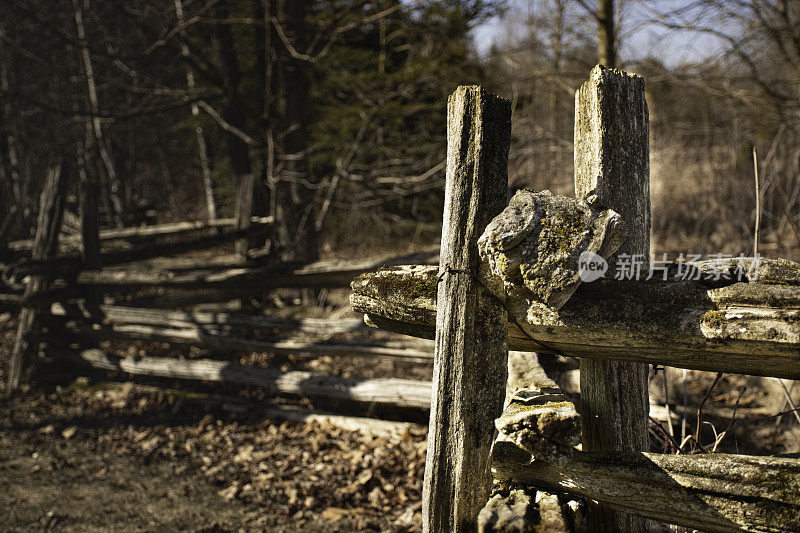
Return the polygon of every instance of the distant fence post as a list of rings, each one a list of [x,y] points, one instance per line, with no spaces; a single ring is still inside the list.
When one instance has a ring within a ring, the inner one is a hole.
[[[649,180],[649,122],[643,78],[597,65],[591,72],[590,78],[576,94],[574,159],[576,196],[580,198],[596,195],[599,203],[620,213],[627,225],[629,234],[617,253],[632,256],[638,254],[643,274],[649,265],[650,205]],[[647,451],[648,439],[646,422],[648,413],[648,364],[581,359],[580,368],[581,409],[583,429],[583,449],[594,451]],[[644,519],[609,509],[601,505],[592,505],[589,514],[589,528],[593,531],[644,531]],[[615,263],[612,258],[607,276],[615,275]]]
[[[55,255],[58,249],[58,239],[63,215],[68,177],[65,164],[62,160],[52,165],[48,170],[40,201],[36,232],[32,252],[32,260],[37,261],[48,259]],[[18,319],[18,329],[13,347],[8,382],[8,392],[15,390],[19,385],[22,376],[22,372],[29,350],[29,337],[36,319],[36,308],[22,305]],[[25,299],[39,292],[45,287],[46,277],[39,275],[32,275],[26,284],[24,294]]]
[[[427,532],[467,531],[475,528],[478,513],[488,498],[492,482],[488,462],[494,430],[494,419],[501,414],[507,378],[507,314],[502,305],[479,284],[476,277],[478,260],[477,240],[487,225],[507,204],[507,163],[511,124],[510,103],[476,86],[461,86],[451,95],[448,102],[447,135],[448,141],[445,199],[439,273],[433,389],[423,496],[423,530]]]
[[[100,269],[102,265],[102,258],[100,248],[99,225],[98,218],[99,186],[96,179],[87,177],[83,172],[79,184],[79,203],[81,238],[81,257],[83,269]],[[102,289],[87,289],[86,296],[86,303],[93,313],[97,312],[102,300]]]
[[[252,173],[241,176],[237,184],[235,208],[236,229],[242,231],[250,229],[253,206],[254,189],[255,179],[254,174]],[[248,253],[251,243],[251,239],[249,235],[245,235],[237,240],[235,246],[236,255],[240,263],[246,263],[248,258]]]

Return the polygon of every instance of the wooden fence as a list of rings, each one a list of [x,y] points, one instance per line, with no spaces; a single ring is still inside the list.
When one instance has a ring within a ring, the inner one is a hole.
[[[590,531],[645,531],[645,517],[708,531],[800,531],[800,459],[717,454],[665,455],[647,453],[647,362],[689,368],[800,379],[800,265],[780,260],[762,262],[758,278],[709,283],[674,278],[633,281],[605,280],[582,284],[561,309],[542,305],[511,306],[478,251],[477,241],[486,226],[506,205],[510,104],[478,87],[461,87],[451,96],[448,106],[448,156],[444,221],[440,266],[399,266],[360,276],[354,281],[351,303],[373,326],[435,341],[434,379],[423,503],[423,530],[439,532],[501,529],[511,523],[522,524],[531,517],[520,499],[504,503],[502,493],[489,498],[493,479],[508,486],[530,485],[542,491],[538,514],[548,514],[548,502],[555,502],[558,527],[566,527],[556,499],[548,491],[588,500],[587,526]],[[648,254],[650,215],[647,111],[642,78],[597,66],[576,96],[575,177],[577,196],[618,212],[628,227],[628,237],[617,254]],[[508,348],[578,357],[581,362],[581,401],[577,410],[546,376],[506,396],[506,362]],[[696,266],[734,269],[731,261]]]
[[[371,406],[376,404],[421,411],[430,405],[430,382],[406,379],[373,379],[347,378],[296,370],[282,371],[233,361],[243,352],[263,352],[304,356],[356,356],[427,365],[432,361],[432,342],[410,339],[388,339],[363,325],[361,320],[294,318],[221,310],[226,304],[244,298],[262,298],[268,290],[286,288],[346,289],[357,275],[388,265],[419,261],[436,264],[438,251],[355,261],[326,260],[309,263],[277,263],[262,251],[238,247],[236,253],[196,257],[174,257],[184,252],[205,250],[221,244],[241,243],[272,231],[272,219],[249,217],[249,224],[240,223],[241,214],[235,218],[98,230],[95,216],[82,217],[81,235],[61,236],[67,178],[60,164],[51,167],[41,199],[36,239],[11,242],[2,255],[9,261],[1,266],[0,307],[20,313],[9,376],[9,389],[13,391],[23,378],[23,369],[43,356],[64,361],[78,372],[81,365],[145,376],[197,380],[263,387],[276,394],[309,396]],[[201,349],[210,355],[183,359],[161,355],[129,356],[99,349],[104,341],[115,341],[115,346],[136,341],[155,341]],[[92,207],[89,200],[81,205],[82,212]]]
[[[431,410],[422,518],[427,532],[473,530],[482,508],[481,529],[496,527],[503,495],[489,496],[492,482],[533,485],[544,492],[538,504],[542,514],[555,499],[548,491],[590,500],[587,521],[591,530],[640,531],[645,517],[712,531],[800,531],[800,459],[717,455],[666,456],[646,453],[647,363],[800,379],[800,267],[784,261],[765,262],[757,279],[711,285],[674,279],[628,282],[609,279],[581,285],[560,310],[545,306],[511,310],[490,288],[476,243],[487,224],[506,207],[507,161],[511,120],[509,103],[477,87],[461,87],[448,104],[448,158],[443,237],[439,254],[353,262],[323,261],[307,264],[264,264],[262,255],[241,243],[270,229],[271,221],[238,214],[234,219],[98,231],[91,209],[93,190],[82,183],[82,237],[58,240],[67,181],[60,164],[53,165],[45,182],[35,239],[10,244],[11,261],[4,267],[0,305],[19,311],[19,328],[14,346],[10,388],[18,386],[24,366],[40,354],[102,369],[150,376],[258,385],[276,393]],[[627,223],[629,236],[618,253],[647,254],[650,212],[646,106],[642,79],[598,67],[576,97],[576,192],[617,211]],[[429,363],[433,346],[429,340],[388,340],[367,336],[360,320],[284,319],[197,308],[202,304],[232,301],[272,288],[345,288],[353,279],[351,301],[369,325],[421,339],[435,339],[433,383],[413,380],[345,378],[301,371],[282,371],[232,362],[224,356],[236,351],[350,355]],[[523,383],[507,382],[508,349],[578,357],[581,361],[581,404],[577,410],[539,368]],[[120,355],[99,349],[101,341],[153,340],[202,347],[223,355],[223,359]],[[238,242],[236,254],[197,259],[171,256],[234,240]],[[339,336],[357,332],[359,340]]]

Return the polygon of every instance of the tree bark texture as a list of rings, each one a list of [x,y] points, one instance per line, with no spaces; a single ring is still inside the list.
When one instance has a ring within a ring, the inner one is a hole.
[[[308,106],[309,66],[306,60],[295,56],[285,46],[282,55],[282,78],[285,96],[285,115],[283,151],[284,169],[276,186],[276,219],[279,243],[284,249],[284,259],[297,260],[312,260],[318,257],[318,236],[314,228],[315,212],[314,196],[316,191],[312,188],[316,182],[308,171]],[[289,44],[296,52],[305,53],[308,40],[306,22],[307,0],[283,0],[279,18],[289,39]]]

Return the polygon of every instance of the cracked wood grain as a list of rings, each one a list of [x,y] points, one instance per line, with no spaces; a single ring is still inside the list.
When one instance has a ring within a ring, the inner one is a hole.
[[[495,419],[501,412],[505,393],[507,369],[507,315],[500,302],[486,291],[477,280],[478,255],[477,240],[490,221],[505,207],[507,190],[507,163],[511,122],[510,103],[475,86],[461,86],[451,96],[448,103],[448,151],[444,211],[436,317],[436,342],[433,382],[434,391],[431,408],[423,497],[423,528],[425,532],[474,531],[479,512],[489,498],[491,479],[488,464]]]

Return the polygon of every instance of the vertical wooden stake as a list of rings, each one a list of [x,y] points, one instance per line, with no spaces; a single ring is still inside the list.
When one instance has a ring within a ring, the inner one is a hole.
[[[66,195],[67,178],[63,161],[55,164],[49,168],[40,200],[39,210],[36,233],[32,253],[32,259],[36,261],[50,258],[56,254],[58,247],[58,238],[62,220]],[[29,351],[28,339],[36,319],[36,312],[34,308],[23,306],[20,311],[18,322],[18,330],[13,347],[8,382],[8,392],[15,390],[19,385],[25,360]],[[28,298],[45,288],[46,278],[34,275],[30,277],[25,286],[24,297]]]
[[[102,265],[100,247],[98,213],[99,193],[99,186],[97,180],[87,176],[85,170],[79,170],[81,177],[79,185],[79,201],[81,232],[81,257],[84,269],[100,269]],[[103,293],[102,289],[96,288],[87,288],[85,292],[85,299],[87,307],[94,313],[98,313]]]
[[[584,198],[595,194],[599,203],[620,213],[627,225],[629,234],[615,256],[638,254],[645,274],[649,264],[650,204],[649,181],[649,120],[643,78],[597,65],[591,72],[590,78],[576,94],[574,159],[576,196]],[[646,424],[648,412],[648,364],[582,359],[580,371],[581,400],[584,450],[599,451],[646,451],[648,444]],[[589,526],[591,531],[645,531],[644,519],[596,505],[589,510]],[[611,259],[607,276],[615,275],[615,261]]]
[[[237,229],[244,230],[250,227],[253,208],[253,204],[254,184],[255,180],[254,175],[251,173],[242,176],[237,184],[235,210],[235,214]],[[248,258],[247,254],[251,244],[250,237],[244,236],[236,241],[235,247],[237,258],[240,263],[245,263]]]
[[[438,287],[436,337],[433,383],[434,387],[431,409],[423,497],[423,530],[431,533],[474,530],[478,513],[487,500],[492,485],[488,463],[494,428],[493,420],[501,414],[507,378],[507,315],[504,307],[479,284],[476,277],[478,260],[477,240],[486,226],[507,204],[507,163],[511,124],[510,103],[476,86],[462,87],[449,97],[447,131],[448,144],[445,199],[440,261],[440,281]]]

